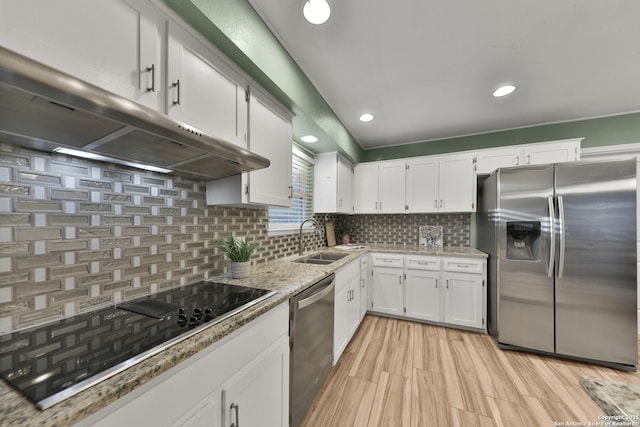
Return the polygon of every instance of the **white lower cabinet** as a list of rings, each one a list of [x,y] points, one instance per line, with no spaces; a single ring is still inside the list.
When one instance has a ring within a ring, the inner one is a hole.
[[[486,260],[481,258],[446,257],[386,254],[373,254],[373,272],[372,301],[371,308],[373,312],[481,330],[485,330],[486,297],[485,293],[486,273]]]
[[[242,418],[242,426],[288,426],[289,420],[288,408],[289,382],[289,346],[288,337],[282,337],[277,343],[255,360],[252,364],[225,383],[222,388],[222,426],[239,426]]]
[[[243,426],[288,426],[289,398],[289,303],[283,303],[209,347],[131,392],[79,423],[78,426],[120,427],[127,425],[179,426],[238,426],[241,417]]]
[[[360,260],[356,260],[347,265],[336,272],[335,281],[334,329],[334,364],[337,362],[359,325],[362,318],[361,313],[361,299],[367,296],[361,292]]]
[[[485,328],[485,317],[484,312],[486,301],[485,295],[486,271],[485,263],[478,259],[444,258],[443,263],[443,270],[442,277],[444,284],[444,322],[471,328]]]
[[[436,257],[427,257],[405,256],[405,315],[408,317],[437,322],[441,321],[440,270],[440,259]]]
[[[373,271],[372,284],[372,310],[381,313],[402,316],[404,311],[403,278],[403,256],[394,254],[372,254]]]

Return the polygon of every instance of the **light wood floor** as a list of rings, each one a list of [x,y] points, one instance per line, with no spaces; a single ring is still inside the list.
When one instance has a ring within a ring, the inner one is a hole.
[[[525,353],[499,350],[489,335],[400,320],[367,315],[359,329],[315,399],[302,424],[306,427],[367,426],[462,426],[467,427],[482,426],[554,426],[554,422],[597,422],[601,410],[580,387],[579,378],[583,375],[640,384],[640,373],[630,373],[593,365]]]

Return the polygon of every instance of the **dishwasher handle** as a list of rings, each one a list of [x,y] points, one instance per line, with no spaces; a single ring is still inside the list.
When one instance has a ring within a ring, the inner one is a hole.
[[[335,286],[335,281],[332,277],[330,280],[330,284],[326,287],[320,291],[302,300],[298,301],[297,305],[297,309],[299,310],[313,304],[318,301],[322,299],[334,290]],[[323,282],[318,282],[321,283]]]

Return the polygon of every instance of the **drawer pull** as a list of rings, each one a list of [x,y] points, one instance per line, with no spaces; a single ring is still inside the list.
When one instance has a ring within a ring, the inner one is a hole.
[[[469,268],[469,265],[467,264],[458,264],[456,265],[460,268]]]

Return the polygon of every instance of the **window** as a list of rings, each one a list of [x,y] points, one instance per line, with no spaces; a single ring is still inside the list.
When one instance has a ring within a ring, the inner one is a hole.
[[[298,230],[302,221],[313,216],[313,159],[293,144],[292,153],[292,185],[293,187],[291,208],[286,208],[270,207],[268,212],[269,220],[269,233],[283,234]]]

